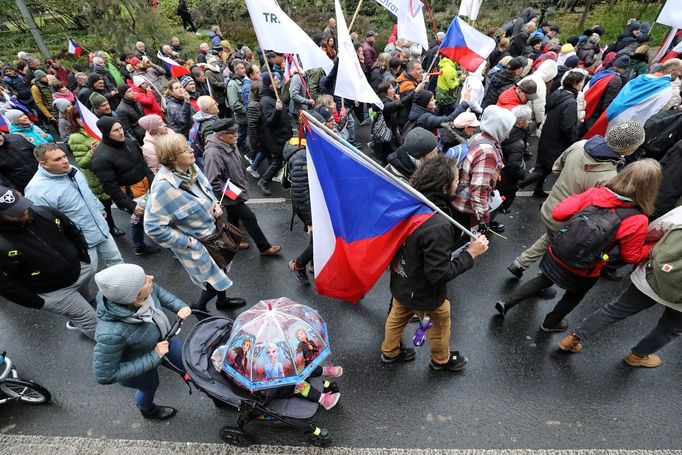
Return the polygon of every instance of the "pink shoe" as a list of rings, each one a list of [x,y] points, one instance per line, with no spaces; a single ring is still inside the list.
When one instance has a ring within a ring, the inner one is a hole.
[[[337,378],[342,376],[343,372],[343,367],[339,366],[328,365],[323,367],[323,371],[322,376],[332,378]]]
[[[338,402],[340,398],[340,393],[332,393],[328,392],[328,393],[322,393],[318,403],[327,411],[332,409]]]

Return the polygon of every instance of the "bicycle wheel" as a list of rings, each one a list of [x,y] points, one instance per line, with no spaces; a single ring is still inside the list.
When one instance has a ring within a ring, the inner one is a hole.
[[[0,381],[0,391],[11,398],[15,398],[27,403],[37,405],[48,404],[51,400],[51,393],[46,389],[33,381],[11,378],[6,378]]]

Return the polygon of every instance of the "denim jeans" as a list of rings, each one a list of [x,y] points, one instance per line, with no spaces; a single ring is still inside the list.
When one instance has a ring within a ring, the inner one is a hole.
[[[588,341],[612,324],[627,318],[658,303],[643,293],[631,283],[616,299],[593,313],[580,323],[575,330],[581,341]],[[637,344],[631,351],[642,358],[656,352],[682,334],[682,313],[666,306],[656,327]]]
[[[347,118],[347,125],[346,123],[348,134],[348,142],[353,143],[355,142],[355,125],[352,113],[349,110]]]
[[[247,153],[251,150],[247,143],[247,137],[248,133],[247,124],[238,124],[238,134],[237,145],[240,151]]]
[[[104,241],[89,249],[88,252],[91,259],[91,263],[94,269],[97,271],[100,257],[105,262],[106,268],[114,265],[121,264],[124,262],[116,243],[115,242],[112,235],[108,235],[110,236]]]
[[[135,251],[143,251],[146,247],[144,240],[144,225],[143,227],[144,214],[137,223],[131,223],[131,231],[132,239]]]
[[[142,410],[148,410],[152,408],[154,404],[154,397],[159,385],[159,377],[156,367],[140,375],[122,382],[121,385],[131,388],[137,389],[135,396],[135,401],[138,408]],[[165,356],[171,363],[179,368],[184,369],[182,361],[182,348],[183,344],[178,338],[172,338],[169,342],[169,351]]]

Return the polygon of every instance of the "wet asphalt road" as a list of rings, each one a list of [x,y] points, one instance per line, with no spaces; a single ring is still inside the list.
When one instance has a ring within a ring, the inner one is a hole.
[[[537,199],[518,198],[511,213],[502,220],[507,226],[508,241],[493,237],[489,253],[480,259],[472,270],[452,281],[448,293],[453,305],[452,348],[462,351],[470,360],[462,374],[429,370],[427,347],[418,350],[416,362],[384,366],[378,358],[389,296],[386,274],[357,306],[324,298],[299,285],[286,265],[308,244],[299,221],[288,231],[291,213],[289,203],[253,205],[262,227],[272,243],[284,245],[282,257],[262,259],[254,247],[238,254],[230,274],[235,283],[228,295],[244,297],[250,304],[265,298],[285,296],[318,309],[329,325],[333,361],[344,366],[341,403],[332,411],[320,413],[318,422],[332,433],[334,445],[347,447],[573,449],[676,449],[682,447],[682,434],[679,430],[682,402],[677,398],[682,368],[682,343],[677,341],[660,352],[664,363],[655,370],[637,370],[626,366],[621,359],[637,341],[653,327],[662,310],[656,306],[608,330],[580,354],[571,356],[555,351],[560,336],[541,333],[538,326],[553,303],[538,299],[512,310],[504,321],[495,316],[493,303],[519,281],[510,278],[505,266],[541,233]],[[117,385],[100,386],[91,377],[92,343],[64,327],[64,318],[42,312],[36,312],[0,301],[0,350],[8,350],[23,377],[35,380],[52,390],[56,403],[38,408],[18,404],[0,405],[0,433],[203,442],[219,442],[218,429],[236,420],[236,413],[230,408],[218,409],[202,394],[188,395],[186,386],[171,372],[161,369],[161,383],[156,402],[176,406],[181,411],[170,422],[152,423],[143,420],[134,407],[131,390]],[[178,262],[167,252],[141,259],[132,255],[129,233],[118,242],[125,259],[139,264],[155,276],[157,282],[188,302],[199,294]],[[572,325],[618,294],[627,282],[600,282],[568,319]],[[295,431],[256,424],[249,427],[261,444],[301,445],[305,439]],[[126,226],[126,215],[116,212],[117,224]],[[409,325],[404,340],[409,343],[416,325]],[[251,197],[260,197],[254,184]],[[535,266],[525,275],[534,276]]]

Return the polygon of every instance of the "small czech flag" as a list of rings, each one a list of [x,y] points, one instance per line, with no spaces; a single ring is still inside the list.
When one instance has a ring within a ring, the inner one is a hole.
[[[102,141],[102,134],[96,124],[98,119],[95,114],[90,111],[87,107],[80,102],[80,100],[76,99],[76,103],[81,119],[83,123],[83,127],[87,134],[98,141]]]
[[[72,39],[68,38],[68,53],[75,55],[78,57],[82,56],[81,55],[82,49],[80,45]]]
[[[171,77],[178,79],[182,76],[191,74],[189,70],[185,67],[179,64],[173,60],[165,56],[159,51],[157,54],[157,58],[162,61],[166,69],[171,73]]]
[[[236,200],[242,192],[243,190],[236,185],[234,184],[228,179],[223,190],[224,195],[228,197],[228,198],[232,200]]]

